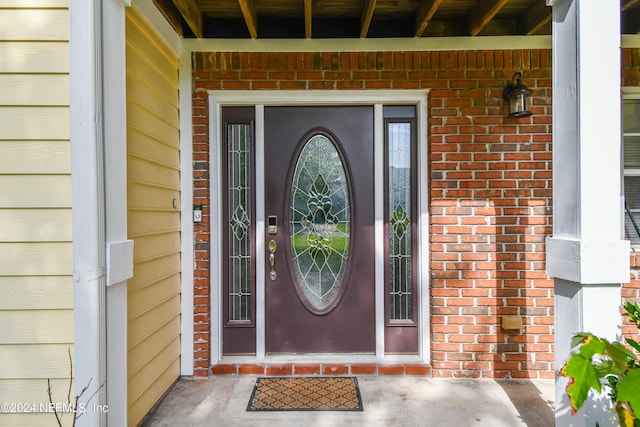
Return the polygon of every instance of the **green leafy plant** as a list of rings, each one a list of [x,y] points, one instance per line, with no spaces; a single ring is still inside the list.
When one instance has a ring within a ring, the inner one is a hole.
[[[567,391],[574,414],[582,407],[592,389],[602,395],[603,387],[607,391],[618,417],[620,426],[625,427],[640,427],[640,366],[640,362],[636,353],[640,351],[640,343],[630,338],[625,339],[631,349],[621,342],[612,342],[589,333],[582,332],[575,335],[572,340],[572,348],[579,347],[578,351],[569,358],[559,372],[570,379]],[[640,329],[640,304],[627,302],[624,307],[626,316]]]

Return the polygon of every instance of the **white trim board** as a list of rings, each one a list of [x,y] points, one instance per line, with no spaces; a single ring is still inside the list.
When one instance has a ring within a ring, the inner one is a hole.
[[[192,52],[370,52],[393,51],[448,51],[538,49],[550,49],[552,45],[552,36],[497,36],[495,37],[436,37],[383,39],[385,38],[367,39],[253,39],[184,39],[182,45],[184,50]]]
[[[507,50],[552,49],[552,36],[502,36],[480,37],[435,37],[413,38],[377,39],[248,39],[182,39],[181,48],[187,52],[338,52],[428,51],[459,51],[482,50]],[[620,40],[621,48],[640,48],[640,35],[634,34],[622,34]]]
[[[191,67],[191,54],[183,51],[179,59],[179,91],[180,113],[180,146],[181,236],[181,345],[180,370],[182,376],[191,376],[194,372],[194,242],[193,236],[194,232],[193,215],[193,143],[192,120],[192,90]]]
[[[418,170],[420,174],[420,180],[428,178],[427,138],[426,123],[428,119],[426,104],[429,90],[388,90],[376,91],[350,90],[336,91],[311,90],[301,91],[209,91],[210,141],[210,180],[221,182],[220,150],[221,144],[220,125],[221,109],[223,105],[256,105],[256,182],[264,181],[264,166],[261,157],[264,152],[263,144],[264,106],[283,105],[369,105],[374,106],[375,146],[375,186],[383,184],[380,156],[383,150],[382,105],[413,104],[417,106]],[[221,231],[221,192],[218,185],[211,185],[210,190],[210,200],[218,206],[210,209],[211,255],[210,269],[214,273],[211,277],[211,309],[218,314],[211,317],[211,365],[222,361],[222,338],[221,281],[222,251],[221,240],[214,236]],[[429,313],[428,294],[429,283],[428,268],[428,186],[418,185],[419,264],[418,299],[420,318],[419,347],[419,360],[425,363],[430,361]],[[258,262],[256,276],[256,357],[251,359],[260,361],[273,360],[275,356],[266,356],[265,351],[265,311],[264,302],[266,279],[264,272],[264,242],[263,233],[257,233],[256,249]],[[375,358],[379,360],[397,360],[397,356],[384,354],[384,308],[379,306],[384,300],[384,275],[376,271],[376,339]],[[256,230],[264,230],[264,196],[262,187],[257,184],[256,197]],[[383,216],[382,201],[379,197],[375,199],[376,245],[383,241]],[[376,265],[382,265],[384,253],[379,247],[376,251]],[[343,355],[347,360],[350,355]],[[381,192],[376,188],[376,194]]]

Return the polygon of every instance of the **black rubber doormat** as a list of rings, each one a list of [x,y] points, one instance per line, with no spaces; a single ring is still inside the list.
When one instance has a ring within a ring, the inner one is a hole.
[[[257,379],[246,411],[364,411],[356,377],[266,377]]]

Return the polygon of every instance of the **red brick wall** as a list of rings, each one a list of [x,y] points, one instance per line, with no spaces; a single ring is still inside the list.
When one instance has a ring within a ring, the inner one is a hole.
[[[194,184],[194,203],[204,205],[204,222],[195,226],[195,375],[207,375],[209,364],[210,318],[215,307],[210,307],[209,238],[209,149],[207,90],[320,89],[429,89],[428,120],[430,214],[431,330],[433,375],[439,377],[528,378],[550,378],[554,377],[553,354],[553,282],[545,273],[545,237],[551,233],[552,178],[551,173],[551,50],[513,50],[509,51],[295,53],[193,53]],[[525,84],[533,90],[532,105],[533,116],[516,120],[508,118],[502,90],[515,71],[523,71]],[[500,325],[503,315],[519,315],[525,320],[523,331],[504,331]],[[638,298],[638,285],[631,291],[625,290],[625,296]],[[631,64],[635,55],[625,55]]]
[[[544,239],[551,231],[551,51],[501,51],[458,55],[455,62],[439,72],[445,86],[431,92],[429,137],[431,181],[431,317],[433,375],[442,377],[537,378],[553,377],[553,283],[545,274]],[[507,118],[501,91],[505,83],[516,70],[523,70],[524,83],[533,90],[531,117],[517,120]],[[500,321],[505,314],[523,317],[523,331],[504,331]]]

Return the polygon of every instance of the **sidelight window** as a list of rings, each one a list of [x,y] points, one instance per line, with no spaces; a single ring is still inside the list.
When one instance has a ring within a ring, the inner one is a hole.
[[[251,320],[251,299],[252,289],[251,266],[252,232],[251,228],[252,220],[252,205],[251,160],[251,126],[247,124],[228,124],[227,129],[228,134],[227,138],[228,144],[227,157],[228,221],[229,305],[229,321],[246,321]]]
[[[413,238],[411,226],[412,216],[412,203],[411,196],[412,192],[411,143],[411,123],[388,123],[388,181],[389,249],[390,320],[407,320],[413,318],[412,265],[412,242]]]
[[[386,255],[387,259],[385,275],[386,287],[386,308],[388,325],[410,325],[416,322],[416,281],[417,273],[415,265],[416,255],[416,235],[415,230],[416,214],[415,122],[413,115],[415,111],[413,107],[385,107],[385,183]]]
[[[623,130],[624,174],[625,218],[624,226],[625,234],[625,239],[630,240],[632,245],[636,247],[640,245],[640,98],[626,98],[623,102]]]

